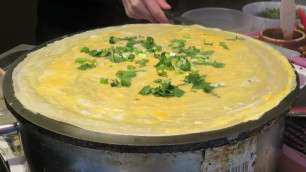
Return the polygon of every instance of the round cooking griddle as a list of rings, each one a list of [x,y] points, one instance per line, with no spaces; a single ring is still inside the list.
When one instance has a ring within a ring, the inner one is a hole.
[[[279,105],[268,111],[259,119],[238,124],[227,128],[205,132],[194,133],[178,135],[162,136],[148,136],[126,135],[111,134],[91,131],[84,129],[65,123],[51,119],[43,115],[34,113],[24,108],[15,96],[12,78],[12,74],[15,67],[26,58],[27,54],[46,46],[51,43],[62,38],[62,37],[50,41],[40,45],[28,52],[20,56],[14,63],[6,73],[3,82],[4,97],[9,110],[11,111],[16,118],[22,122],[31,124],[39,130],[53,136],[57,135],[66,139],[75,139],[87,142],[115,145],[142,146],[162,146],[179,145],[200,143],[225,138],[242,133],[251,133],[260,130],[272,120],[283,114],[287,113],[291,104],[294,102],[298,94],[299,88],[298,86],[293,90],[281,101]],[[299,82],[297,73],[296,75],[296,81]]]

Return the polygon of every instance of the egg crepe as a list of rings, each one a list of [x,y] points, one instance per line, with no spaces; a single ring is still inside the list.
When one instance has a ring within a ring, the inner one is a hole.
[[[221,129],[252,120],[256,120],[281,102],[296,86],[296,78],[294,70],[286,58],[277,51],[257,40],[238,34],[204,27],[196,25],[188,26],[165,24],[135,24],[97,29],[66,37],[30,53],[13,71],[13,84],[16,97],[26,109],[52,119],[76,126],[85,129],[105,133],[127,135],[150,136],[161,136],[185,134],[210,131]]]

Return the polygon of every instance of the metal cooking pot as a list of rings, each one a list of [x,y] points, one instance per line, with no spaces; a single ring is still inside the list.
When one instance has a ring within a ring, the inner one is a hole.
[[[12,79],[12,73],[14,69],[29,53],[45,46],[55,41],[54,39],[37,47],[19,57],[6,73],[3,82],[3,89],[5,101],[8,108],[20,123],[20,135],[27,162],[32,172],[49,171],[112,171],[116,172],[121,171],[128,171],[137,172],[148,171],[169,172],[188,171],[188,172],[209,171],[275,171],[277,167],[278,158],[282,144],[282,139],[284,127],[284,119],[291,105],[297,97],[299,89],[298,86],[280,102],[280,104],[264,114],[260,119],[243,123],[230,127],[213,131],[181,135],[163,136],[145,136],[123,135],[108,134],[91,131],[80,128],[48,118],[42,115],[33,113],[23,107],[14,94]],[[299,82],[297,73],[296,75],[297,84]]]

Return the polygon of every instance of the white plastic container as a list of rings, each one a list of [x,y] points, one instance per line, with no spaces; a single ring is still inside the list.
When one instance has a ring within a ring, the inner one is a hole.
[[[221,28],[219,29],[240,33],[250,32],[252,25],[252,20],[253,16],[249,15],[237,10],[225,8],[197,8],[199,9],[194,9],[186,12],[182,14],[183,17],[194,20],[200,21],[207,24],[212,27]]]
[[[266,8],[273,9],[279,9],[281,4],[281,2],[271,2],[263,1],[261,2],[256,2],[248,4],[245,5],[242,9],[243,12],[245,13],[253,16],[253,22],[251,30],[254,31],[260,30],[271,27],[280,27],[280,20],[278,19],[274,19],[266,18],[255,16],[256,13],[265,10]],[[306,6],[298,5],[297,4],[296,9],[301,7],[301,9],[306,11]],[[301,19],[297,19],[295,20],[295,24],[296,24],[301,21],[299,20]]]

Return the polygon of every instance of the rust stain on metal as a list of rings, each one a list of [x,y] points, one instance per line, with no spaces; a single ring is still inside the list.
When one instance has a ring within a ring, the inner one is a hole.
[[[241,141],[240,141],[235,144],[227,145],[219,147],[210,148],[206,150],[205,151],[204,157],[204,161],[201,166],[201,170],[202,172],[225,171],[232,172],[230,171],[251,172],[255,171],[253,166],[256,158],[255,154],[257,142],[257,138],[258,137],[254,136]]]
[[[197,167],[200,168],[196,171],[199,171],[200,169],[201,162],[203,162],[201,151],[196,151],[192,152],[188,152],[166,153],[161,154],[157,153],[125,153],[111,152],[107,152],[107,154],[105,157],[105,161],[108,166],[112,166],[117,167],[121,169],[129,168],[130,169],[135,169],[147,167],[156,168],[153,164],[162,164],[162,166],[166,167],[175,167],[182,163],[186,163],[187,166],[191,164],[195,165],[194,166],[193,168]],[[195,170],[190,170],[193,171]]]

